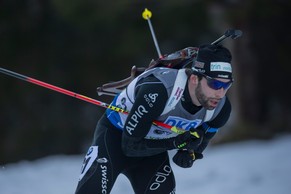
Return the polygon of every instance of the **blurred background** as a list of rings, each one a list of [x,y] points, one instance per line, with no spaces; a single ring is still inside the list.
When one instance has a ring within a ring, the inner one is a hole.
[[[227,39],[223,43],[233,53],[233,67],[236,81],[228,94],[233,106],[233,111],[229,122],[214,139],[213,145],[217,144],[254,139],[271,139],[276,136],[291,133],[291,106],[290,81],[291,67],[289,61],[291,34],[288,22],[291,18],[290,12],[291,2],[286,0],[235,0],[231,1],[189,0],[169,0],[165,1],[149,0],[96,1],[88,0],[0,0],[0,67],[49,83],[110,104],[112,97],[97,95],[96,88],[111,81],[115,81],[128,77],[132,66],[147,67],[150,61],[158,57],[147,22],[140,16],[146,7],[154,13],[151,19],[162,54],[168,54],[184,48],[214,41],[230,28],[243,30],[243,36],[236,40]],[[0,75],[0,164],[16,162],[20,160],[34,160],[48,155],[63,154],[71,155],[85,153],[92,140],[95,125],[105,109],[92,104],[1,74]]]

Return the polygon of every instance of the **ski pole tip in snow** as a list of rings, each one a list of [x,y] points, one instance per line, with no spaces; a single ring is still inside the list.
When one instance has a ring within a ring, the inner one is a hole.
[[[142,14],[142,17],[146,20],[150,19],[152,16],[152,12],[146,8],[145,9]]]

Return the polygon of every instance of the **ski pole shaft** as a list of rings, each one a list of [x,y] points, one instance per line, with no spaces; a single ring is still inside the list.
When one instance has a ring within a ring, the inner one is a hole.
[[[150,17],[151,19],[152,13],[147,9],[146,8],[142,14],[142,16],[146,21],[147,19],[148,23],[151,33],[156,49],[158,53],[159,58],[163,57],[162,56],[157,40],[155,34],[153,27],[151,23]]]
[[[156,38],[155,33],[152,26],[150,19],[147,20],[149,25],[150,29],[153,39],[157,52],[159,57],[162,57],[160,49]]]
[[[97,100],[80,94],[61,88],[41,81],[24,75],[15,72],[2,68],[0,68],[0,72],[9,76],[15,77],[15,78],[23,80],[30,83],[35,84],[48,89],[67,95],[96,105],[101,107],[110,109],[111,110],[125,114],[129,114],[128,113],[127,111],[120,108]],[[185,132],[185,130],[174,126],[169,125],[159,121],[154,121],[153,124],[157,126],[166,128],[178,134]]]
[[[28,82],[34,84],[41,86],[66,95],[82,100],[88,102],[102,107],[111,109],[118,112],[126,113],[127,112],[121,109],[122,108],[115,107],[105,103],[88,97],[59,87],[46,83],[30,77],[22,75],[12,71],[2,68],[0,68],[0,72],[5,74]]]

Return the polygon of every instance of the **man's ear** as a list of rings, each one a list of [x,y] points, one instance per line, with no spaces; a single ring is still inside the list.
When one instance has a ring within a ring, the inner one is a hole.
[[[193,73],[190,77],[190,79],[189,79],[192,84],[197,85],[199,81],[198,78],[198,76],[194,74]]]

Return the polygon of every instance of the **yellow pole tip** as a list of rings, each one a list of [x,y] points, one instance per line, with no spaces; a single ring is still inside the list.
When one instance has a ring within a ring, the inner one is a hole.
[[[142,17],[146,20],[151,18],[152,17],[152,13],[153,12],[149,11],[146,7],[142,14]]]

